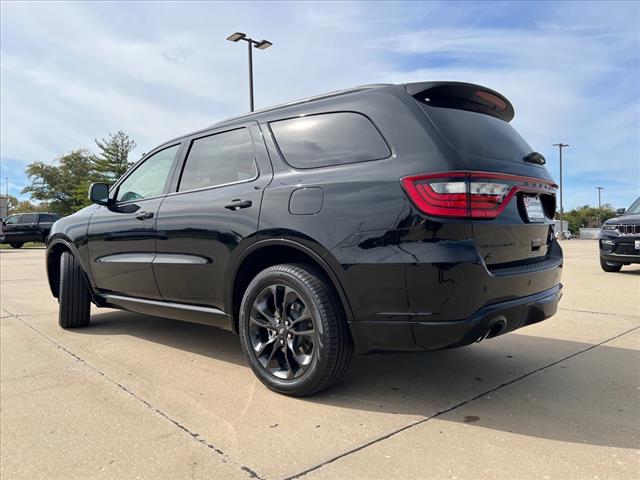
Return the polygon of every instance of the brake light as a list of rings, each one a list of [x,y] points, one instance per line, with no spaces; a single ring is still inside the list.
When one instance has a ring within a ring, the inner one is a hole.
[[[509,202],[518,191],[526,191],[553,194],[557,186],[546,180],[503,174],[480,172],[447,172],[435,174],[405,177],[401,179],[403,187],[415,206],[424,213],[432,216],[462,218],[482,218],[487,219],[496,218],[506,207]]]

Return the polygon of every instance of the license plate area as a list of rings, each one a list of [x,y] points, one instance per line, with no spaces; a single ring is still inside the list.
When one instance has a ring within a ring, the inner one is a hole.
[[[539,196],[527,195],[523,195],[523,198],[522,198],[527,221],[531,223],[539,223],[544,222],[546,218],[545,214],[541,200]]]

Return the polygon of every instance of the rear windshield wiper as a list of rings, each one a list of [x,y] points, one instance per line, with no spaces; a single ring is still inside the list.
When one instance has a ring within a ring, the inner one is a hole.
[[[541,154],[537,152],[531,152],[523,158],[523,161],[531,163],[535,163],[541,165],[545,165],[546,161],[545,157]]]

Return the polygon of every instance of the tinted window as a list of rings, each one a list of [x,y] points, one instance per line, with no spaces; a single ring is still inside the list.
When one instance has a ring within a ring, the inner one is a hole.
[[[54,222],[57,220],[57,216],[49,214],[41,214],[39,217],[39,222],[42,223]]]
[[[5,219],[5,224],[17,224],[19,221],[19,216],[17,215],[13,215],[8,217]]]
[[[284,159],[292,166],[298,168],[312,168],[382,159],[389,157],[391,153],[386,143],[379,132],[369,119],[360,114],[348,112],[314,115],[269,123]]]
[[[116,201],[127,201],[134,200],[156,196],[162,194],[175,156],[180,145],[178,145],[162,150],[148,158],[127,177],[119,186]]]
[[[36,220],[37,215],[35,214],[24,214],[21,216],[20,223],[23,224],[31,224],[37,221]]]
[[[446,140],[460,155],[467,157],[475,157],[494,158],[515,161],[521,163],[524,157],[533,151],[527,143],[511,125],[505,121],[498,118],[481,113],[450,108],[434,107],[421,103],[422,106]]]
[[[250,180],[257,176],[257,168],[255,162],[253,147],[249,132],[246,128],[231,131],[197,139],[192,142],[181,178],[179,186],[179,191],[189,190]]]

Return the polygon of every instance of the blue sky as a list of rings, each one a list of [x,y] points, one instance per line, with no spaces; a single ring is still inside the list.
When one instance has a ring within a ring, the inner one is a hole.
[[[129,2],[1,2],[0,175],[9,177],[10,193],[17,195],[28,182],[23,170],[28,163],[38,160],[48,162],[77,147],[94,148],[93,140],[120,129],[129,133],[140,145],[132,154],[134,159],[165,140],[247,111],[246,49],[223,40],[235,30],[273,41],[274,48],[254,52],[257,108],[360,84],[384,82],[400,83],[436,79],[467,81],[483,84],[504,93],[516,106],[514,125],[535,149],[546,156],[551,173],[558,179],[557,150],[550,146],[560,141],[571,144],[564,156],[565,210],[584,204],[597,204],[596,186],[604,186],[603,202],[626,207],[640,192],[640,4],[636,2],[477,2],[268,3],[146,2]]]

